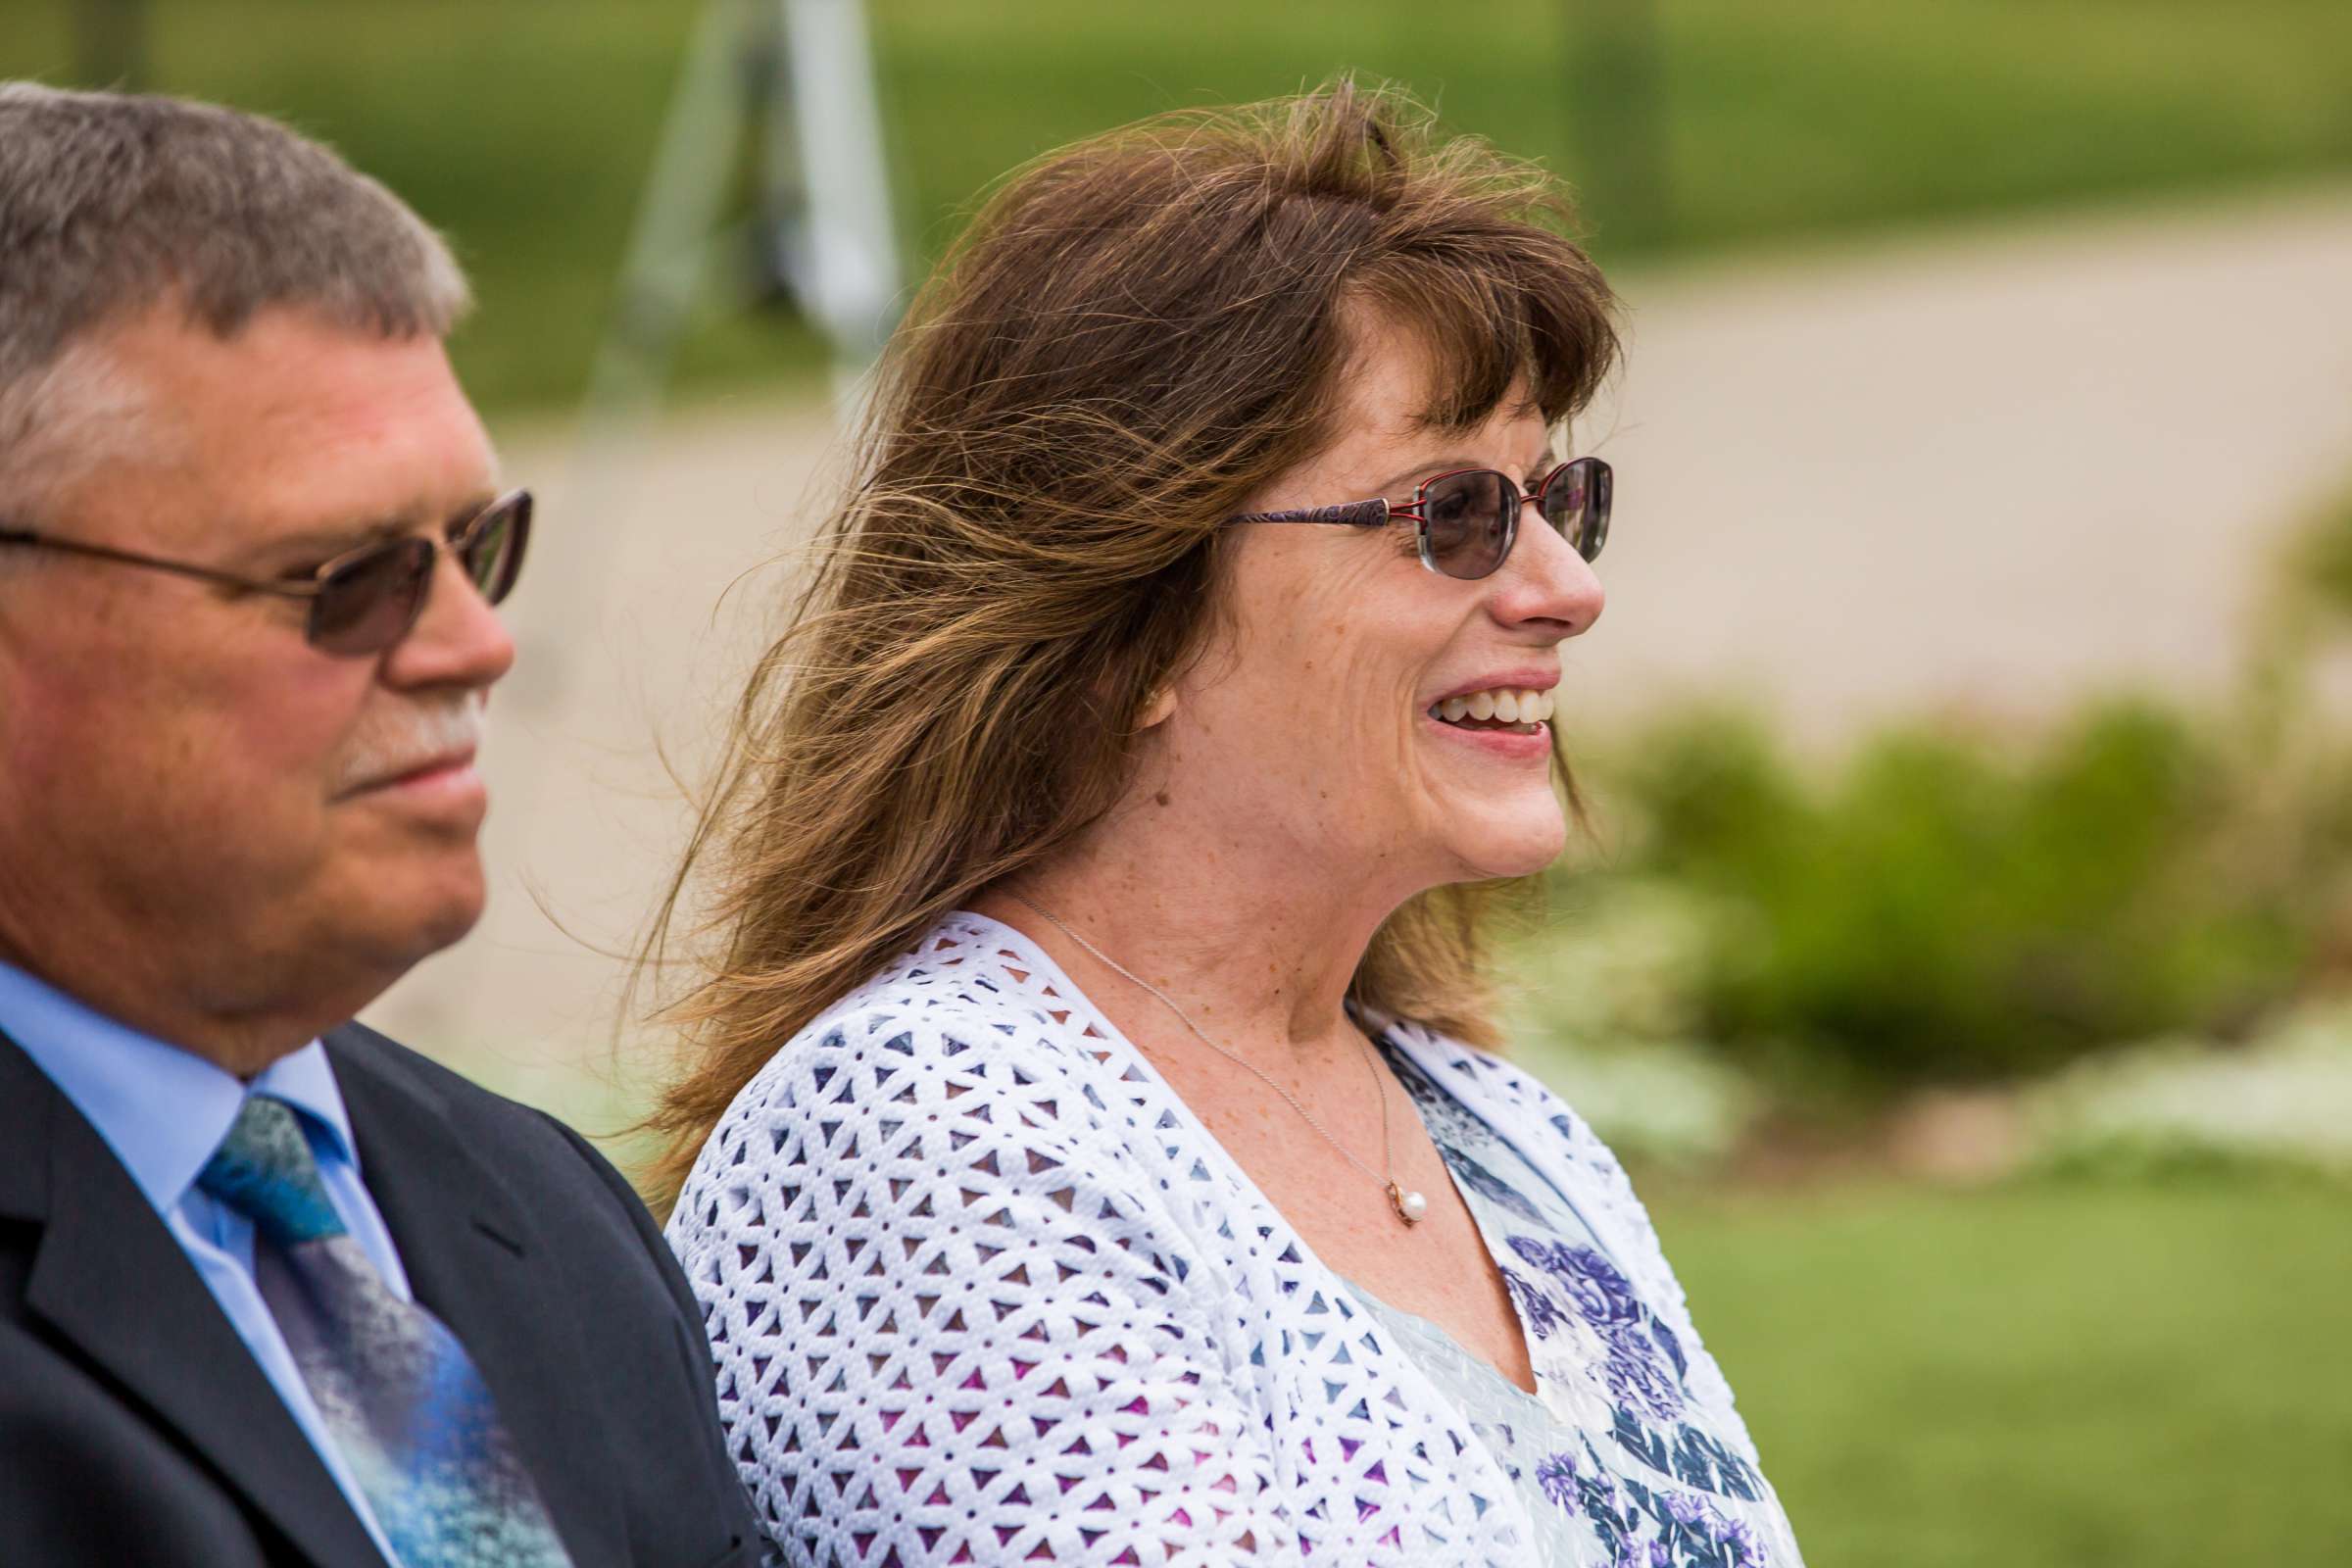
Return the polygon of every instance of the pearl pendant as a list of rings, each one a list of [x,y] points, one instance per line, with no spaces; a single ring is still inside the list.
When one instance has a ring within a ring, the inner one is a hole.
[[[1393,1182],[1388,1189],[1394,1206],[1402,1221],[1408,1225],[1418,1224],[1425,1216],[1427,1209],[1427,1200],[1419,1191],[1403,1192]]]

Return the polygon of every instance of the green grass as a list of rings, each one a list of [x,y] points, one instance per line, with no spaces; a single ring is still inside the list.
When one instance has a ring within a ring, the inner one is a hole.
[[[2165,1568],[2352,1562],[2352,1359],[2344,1349],[2352,1295],[2352,1205],[2342,1191],[2285,1181],[2197,1186],[2033,1186],[1970,1196],[1883,1189],[1813,1196],[1666,1200],[1654,1212],[1706,1341],[1727,1371],[1812,1568],[2106,1565]]]
[[[1626,0],[1197,0],[1176,10],[1063,1],[875,0],[871,7],[905,230],[918,254],[934,253],[981,184],[1041,150],[1159,109],[1281,93],[1346,70],[1399,80],[1439,103],[1449,122],[1548,161],[1581,183],[1603,258],[2352,168],[2352,7],[2328,0],[1658,0],[1659,86],[1645,99],[1590,19],[1636,8]],[[337,143],[456,236],[478,280],[484,314],[459,344],[464,369],[486,402],[559,402],[581,389],[695,5],[685,0],[153,0],[153,83],[282,115]],[[816,348],[804,329],[773,318],[706,323],[688,346],[685,373],[707,384],[810,368]],[[4,0],[0,74],[74,79],[69,0]]]

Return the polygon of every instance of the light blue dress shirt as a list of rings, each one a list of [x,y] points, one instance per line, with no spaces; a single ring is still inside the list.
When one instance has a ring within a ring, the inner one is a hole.
[[[317,1040],[276,1061],[248,1083],[194,1054],[123,1026],[15,967],[0,962],[0,1030],[16,1042],[99,1133],[155,1209],[220,1304],[388,1562],[398,1563],[345,1459],[337,1449],[255,1280],[253,1222],[196,1188],[195,1180],[228,1131],[248,1090],[281,1100],[296,1109],[319,1170],[322,1185],[344,1224],[399,1298],[414,1299],[408,1280],[384,1222],[364,1185],[345,1106],[324,1049]]]

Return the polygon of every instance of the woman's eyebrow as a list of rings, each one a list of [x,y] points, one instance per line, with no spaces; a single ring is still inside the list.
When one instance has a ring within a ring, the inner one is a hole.
[[[1437,473],[1460,469],[1483,467],[1483,464],[1472,458],[1461,456],[1449,456],[1420,464],[1401,471],[1375,487],[1375,493],[1385,495],[1411,480],[1417,480]]]

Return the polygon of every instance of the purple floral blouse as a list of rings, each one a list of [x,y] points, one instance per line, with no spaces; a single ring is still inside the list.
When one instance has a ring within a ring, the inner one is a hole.
[[[1383,1038],[1383,1054],[1410,1094],[1495,1262],[1517,1310],[1539,1387],[1536,1394],[1522,1391],[1429,1321],[1390,1306],[1356,1286],[1358,1297],[1461,1407],[1462,1416],[1519,1490],[1539,1532],[1540,1563],[1589,1568],[1801,1568],[1788,1520],[1760,1471],[1746,1430],[1719,1385],[1691,1381],[1683,1346],[1607,1251],[1573,1201],[1546,1182],[1512,1145]]]

